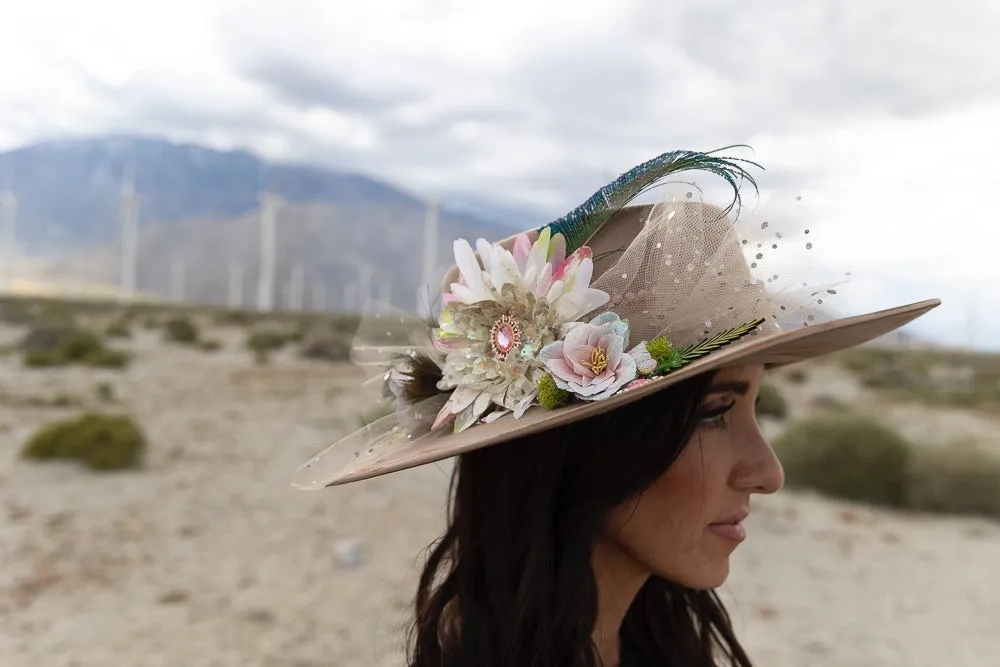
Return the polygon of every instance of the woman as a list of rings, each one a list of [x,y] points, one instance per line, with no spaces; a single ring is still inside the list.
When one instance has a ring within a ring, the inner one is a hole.
[[[934,300],[862,316],[824,321],[824,301],[838,291],[778,274],[764,258],[791,247],[784,233],[760,222],[755,248],[721,209],[699,203],[688,190],[653,207],[623,207],[635,194],[673,172],[703,168],[733,184],[748,176],[737,160],[673,151],[629,171],[563,219],[497,244],[455,242],[456,265],[446,277],[443,307],[428,344],[385,345],[393,334],[387,318],[372,319],[375,343],[356,347],[359,364],[390,360],[382,380],[395,411],[336,444],[301,468],[296,487],[318,488],[350,482],[457,455],[447,532],[431,551],[418,587],[409,667],[653,667],[727,664],[750,666],[714,590],[727,579],[731,554],[742,540],[751,494],[776,492],[782,485],[782,469],[757,427],[754,407],[765,369],[849,347],[894,330],[939,304]]]
[[[699,376],[611,412],[517,440],[462,455],[455,469],[453,504],[448,531],[432,551],[420,582],[412,666],[448,665],[629,666],[648,665],[709,665],[719,650],[701,639],[715,635],[736,666],[750,664],[733,634],[721,602],[711,591],[727,579],[730,555],[744,538],[742,525],[752,493],[771,493],[781,488],[782,470],[758,429],[753,408],[763,369],[758,365]],[[438,629],[470,629],[441,637]]]

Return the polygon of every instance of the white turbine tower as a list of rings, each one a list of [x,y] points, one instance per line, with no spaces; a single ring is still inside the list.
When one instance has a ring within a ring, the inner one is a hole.
[[[229,277],[227,301],[228,308],[235,310],[242,308],[243,304],[243,284],[244,282],[242,265],[238,262],[234,261],[229,264]]]
[[[392,303],[391,284],[387,277],[380,276],[376,285],[378,297],[377,309],[376,312],[386,314],[392,313]]]
[[[119,302],[130,304],[134,299],[137,262],[137,244],[139,200],[135,190],[135,180],[134,165],[130,163],[128,167],[122,189],[122,219]]]
[[[430,199],[427,203],[425,213],[425,221],[423,233],[423,247],[421,281],[418,287],[417,300],[417,314],[428,316],[432,314],[432,295],[436,286],[434,282],[438,279],[437,271],[438,217],[438,205],[436,200]]]
[[[289,289],[288,306],[291,311],[299,311],[303,308],[304,294],[304,281],[305,275],[303,262],[299,261],[295,261],[291,269],[289,280]]]
[[[185,282],[186,264],[183,258],[174,258],[171,263],[170,268],[170,300],[176,303],[183,303],[185,296]]]
[[[311,302],[311,310],[314,312],[325,312],[327,308],[327,298],[326,285],[320,277],[314,280],[312,287]]]
[[[353,282],[346,282],[343,286],[343,303],[342,310],[346,313],[351,313],[360,312],[361,309],[354,310],[357,297],[357,284]]]
[[[257,302],[257,309],[264,312],[272,311],[274,305],[275,279],[276,220],[279,207],[282,202],[281,197],[266,191],[260,195],[260,272],[258,285]]]
[[[358,300],[359,312],[364,313],[368,312],[372,305],[372,289],[373,279],[376,273],[374,268],[363,260],[355,259],[358,273],[358,292],[357,296]]]
[[[0,209],[2,224],[0,231],[0,276],[0,291],[7,293],[11,292],[13,288],[14,268],[14,250],[16,239],[17,205],[17,197],[11,189],[0,193]]]

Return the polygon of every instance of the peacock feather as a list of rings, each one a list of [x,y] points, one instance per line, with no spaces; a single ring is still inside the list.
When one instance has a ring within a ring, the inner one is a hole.
[[[761,167],[756,163],[738,158],[717,157],[712,154],[737,146],[732,146],[705,153],[692,151],[675,151],[665,153],[631,169],[600,189],[573,211],[541,228],[549,227],[552,234],[562,233],[566,240],[566,252],[570,253],[587,243],[590,239],[613,214],[666,176],[684,171],[699,170],[710,172],[723,178],[734,189],[734,199],[726,209],[727,213],[740,202],[740,181],[744,179],[756,189],[757,185],[752,176],[744,169],[743,164]]]

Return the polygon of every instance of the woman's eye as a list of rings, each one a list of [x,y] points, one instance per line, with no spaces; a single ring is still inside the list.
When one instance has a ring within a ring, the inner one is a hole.
[[[714,408],[704,408],[698,413],[699,421],[704,425],[710,427],[726,427],[725,415],[734,407],[735,402],[731,402]]]

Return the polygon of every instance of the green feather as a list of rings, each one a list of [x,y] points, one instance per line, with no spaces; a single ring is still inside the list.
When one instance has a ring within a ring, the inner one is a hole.
[[[691,151],[675,151],[666,153],[633,168],[599,190],[580,206],[561,218],[540,228],[550,227],[552,234],[560,233],[566,238],[566,252],[570,253],[587,243],[590,239],[612,215],[645,191],[654,186],[666,176],[686,171],[699,170],[715,174],[723,178],[734,190],[734,199],[726,209],[726,214],[741,201],[740,182],[746,180],[756,189],[757,185],[752,176],[744,169],[743,164],[761,167],[756,163],[738,158],[717,157],[712,154],[735,147],[731,146],[706,153]]]

